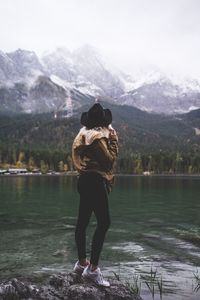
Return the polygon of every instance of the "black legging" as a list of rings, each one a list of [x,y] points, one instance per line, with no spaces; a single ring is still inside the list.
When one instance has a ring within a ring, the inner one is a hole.
[[[97,220],[97,225],[92,241],[92,245],[90,263],[94,265],[98,265],[100,255],[104,241],[105,235],[110,225],[110,219],[108,203],[108,199],[105,181],[103,177],[96,173],[85,173],[79,177],[78,182],[78,191],[80,195],[80,200],[78,220],[76,225],[75,238],[78,251],[78,258],[82,259],[86,258],[86,229],[93,211],[95,215]]]

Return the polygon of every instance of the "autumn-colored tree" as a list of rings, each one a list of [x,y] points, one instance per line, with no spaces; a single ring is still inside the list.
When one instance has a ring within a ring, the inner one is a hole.
[[[68,165],[66,164],[64,164],[64,172],[67,172],[68,170]]]
[[[48,164],[45,163],[44,160],[41,160],[40,163],[40,169],[43,174],[47,173],[48,169]]]
[[[64,170],[64,165],[63,161],[59,161],[58,168],[60,172],[63,172]]]
[[[36,167],[35,164],[34,160],[32,156],[31,155],[28,161],[27,169],[30,171],[34,171],[32,170]]]

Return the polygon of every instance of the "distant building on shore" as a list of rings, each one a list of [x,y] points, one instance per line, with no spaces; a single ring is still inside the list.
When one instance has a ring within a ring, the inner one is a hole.
[[[28,170],[25,168],[9,168],[7,172],[11,174],[23,174],[28,173]]]
[[[153,174],[153,172],[148,171],[144,171],[143,174],[145,176],[149,176]]]
[[[8,172],[7,170],[3,169],[0,170],[0,175],[2,175]]]

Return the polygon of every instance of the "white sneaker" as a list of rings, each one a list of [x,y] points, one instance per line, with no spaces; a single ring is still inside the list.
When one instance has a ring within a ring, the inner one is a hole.
[[[80,275],[82,275],[83,272],[86,267],[81,265],[80,264],[78,260],[75,264],[74,268],[73,269],[74,272]]]
[[[101,272],[99,266],[95,271],[91,271],[90,266],[87,266],[84,270],[82,274],[83,279],[88,280],[86,281],[91,281],[95,283],[100,286],[109,287],[110,287],[110,283],[107,281],[103,279],[103,276]]]

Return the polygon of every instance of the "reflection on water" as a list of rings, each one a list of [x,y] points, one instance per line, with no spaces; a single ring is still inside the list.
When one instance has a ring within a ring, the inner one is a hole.
[[[109,276],[113,276],[113,270],[123,280],[134,280],[135,276],[147,276],[151,269],[156,270],[158,277],[163,279],[163,300],[200,299],[200,294],[193,291],[195,284],[194,273],[200,270],[200,226],[199,177],[138,177],[125,176],[117,177],[114,191],[110,194],[110,207],[112,219],[112,225],[107,235],[101,259],[104,271]],[[67,271],[71,269],[76,259],[76,250],[74,240],[74,231],[78,206],[78,195],[76,191],[76,177],[38,176],[29,177],[23,176],[7,177],[1,176],[0,181],[0,232],[1,236],[0,253],[0,276],[3,277],[34,272],[34,274]],[[143,279],[141,296],[146,300],[153,299]],[[88,252],[93,231],[96,223],[93,216],[88,229]],[[160,299],[158,291],[154,299]]]

